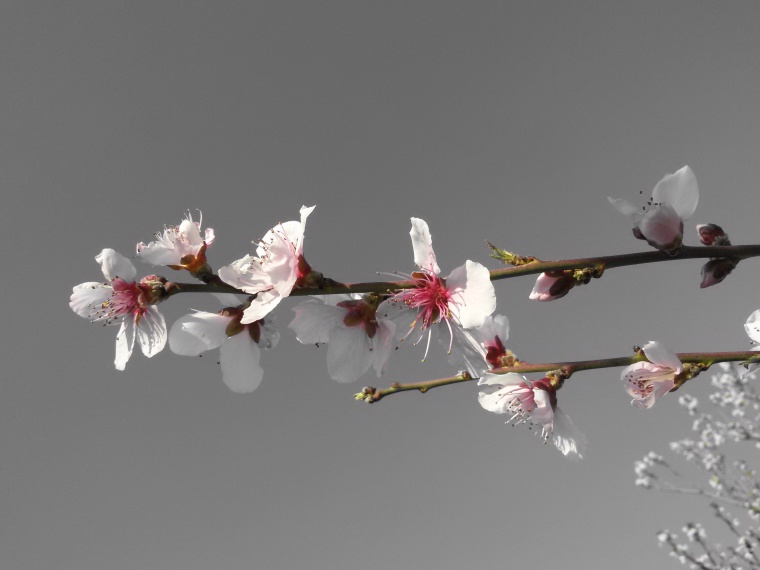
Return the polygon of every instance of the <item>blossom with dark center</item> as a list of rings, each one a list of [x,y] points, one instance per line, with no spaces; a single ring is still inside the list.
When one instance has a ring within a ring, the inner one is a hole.
[[[303,243],[306,219],[315,207],[304,207],[300,209],[301,221],[290,221],[279,224],[268,231],[258,244],[256,257],[248,255],[219,270],[218,274],[221,279],[230,285],[256,297],[245,310],[242,323],[248,324],[262,319],[277,306],[282,299],[289,296],[294,287],[303,285],[312,272],[311,268],[303,256]]]
[[[646,206],[639,209],[626,200],[607,198],[618,211],[631,218],[635,237],[646,240],[650,245],[671,255],[676,255],[682,246],[683,230],[683,222],[692,216],[697,206],[699,198],[699,191],[695,175],[689,166],[685,166],[673,174],[667,175],[656,185]]]
[[[676,355],[670,351],[657,341],[650,341],[641,348],[648,361],[637,362],[624,368],[621,373],[621,379],[627,392],[633,399],[631,403],[640,408],[651,408],[659,398],[674,388],[676,376],[683,371],[683,365]]]
[[[193,221],[191,213],[187,212],[186,216],[178,226],[165,226],[163,231],[155,234],[156,240],[148,244],[141,242],[136,245],[136,257],[147,264],[168,266],[176,270],[185,269],[194,273],[206,266],[206,258],[205,253],[207,246],[212,244],[215,238],[213,228],[207,228],[202,237],[200,233],[202,218],[197,222]]]
[[[244,307],[234,295],[215,295],[228,306],[216,313],[196,311],[176,320],[169,333],[169,346],[174,353],[189,356],[197,356],[208,350],[220,349],[220,362],[223,380],[230,390],[237,393],[250,393],[259,386],[263,377],[263,369],[260,365],[260,347],[268,350],[276,346],[280,336],[268,318],[248,324],[241,324]]]
[[[426,222],[418,218],[411,218],[412,228],[410,232],[414,253],[415,263],[419,269],[407,277],[414,282],[414,287],[397,292],[378,309],[381,314],[388,314],[397,324],[397,330],[404,331],[404,324],[408,330],[403,336],[402,340],[417,330],[420,336],[414,341],[415,345],[428,333],[427,345],[429,349],[431,326],[444,322],[450,332],[449,352],[451,352],[455,327],[470,329],[482,325],[486,317],[495,311],[496,298],[488,269],[479,263],[468,260],[445,278],[439,276],[440,271],[432,245],[432,238]]]
[[[377,295],[341,294],[313,297],[303,302],[294,308],[295,316],[289,327],[295,331],[298,340],[304,344],[318,344],[327,343],[327,363],[329,376],[339,382],[353,382],[373,367],[378,377],[385,371],[392,347],[395,324],[388,319],[377,319],[377,308],[379,301]]]
[[[545,441],[550,440],[567,457],[574,460],[581,459],[586,447],[586,437],[574,425],[570,419],[557,405],[556,389],[547,377],[533,382],[516,373],[498,374],[487,373],[479,380],[478,385],[486,387],[479,393],[478,399],[483,408],[494,413],[511,415],[508,421],[511,425],[525,424],[539,428],[537,435]]]
[[[163,350],[167,339],[167,332],[164,318],[155,305],[166,297],[165,279],[154,275],[147,276],[135,282],[136,271],[132,263],[126,258],[112,249],[105,248],[95,259],[101,266],[106,282],[86,282],[74,287],[70,300],[70,306],[75,313],[94,322],[101,322],[107,325],[119,323],[120,327],[116,339],[115,368],[123,371],[132,353],[135,341],[139,344],[144,355],[150,357]]]

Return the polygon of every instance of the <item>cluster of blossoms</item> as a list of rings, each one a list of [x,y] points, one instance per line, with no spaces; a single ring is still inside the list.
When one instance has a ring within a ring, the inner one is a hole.
[[[292,308],[294,315],[288,326],[302,344],[327,344],[327,373],[338,382],[353,382],[372,369],[378,377],[385,373],[391,355],[406,338],[416,345],[425,339],[424,361],[434,333],[446,348],[451,363],[461,371],[455,381],[478,379],[480,405],[488,411],[509,416],[508,423],[536,426],[535,433],[572,459],[582,458],[587,440],[557,404],[557,392],[572,371],[543,369],[546,375],[533,381],[518,373],[521,363],[506,347],[510,327],[506,316],[496,314],[495,272],[470,259],[442,278],[427,222],[411,217],[411,237],[415,268],[410,274],[396,274],[405,280],[376,285],[370,293],[357,293],[314,270],[304,256],[305,223],[315,207],[302,206],[299,219],[281,223],[268,230],[256,244],[255,251],[213,272],[207,261],[207,248],[215,241],[215,233],[188,214],[177,226],[166,226],[151,243],[137,243],[136,258],[143,263],[186,271],[204,285],[175,283],[155,274],[136,280],[136,269],[128,259],[109,248],[96,256],[105,280],[76,285],[70,299],[70,308],[80,316],[106,324],[118,324],[115,367],[123,371],[136,342],[147,357],[153,357],[167,346],[178,355],[196,356],[218,347],[223,380],[233,392],[248,393],[262,382],[261,351],[275,348],[281,336],[273,325],[273,312],[289,295],[312,295]],[[634,234],[670,258],[682,253],[684,221],[693,215],[700,197],[695,175],[687,165],[657,183],[647,204],[640,210],[625,200],[609,199],[613,206],[631,218]],[[654,340],[644,345],[622,370],[621,379],[634,405],[645,409],[709,366],[685,362]],[[576,286],[600,277],[605,267],[590,260],[571,269],[541,272],[529,297],[541,301],[560,299]],[[193,311],[177,320],[169,330],[157,305],[176,293],[189,290],[214,292],[223,306],[218,312]],[[714,255],[702,268],[702,288],[721,282],[740,262],[734,248],[711,249]],[[700,242],[707,246],[731,246],[727,234],[716,224],[697,225]],[[542,262],[493,248],[496,258],[514,266]],[[746,331],[755,342],[760,342],[760,310],[746,322]],[[377,401],[375,389],[366,387],[361,399]]]
[[[748,444],[760,449],[760,393],[755,386],[756,374],[721,362],[721,371],[711,377],[711,384],[716,390],[708,396],[715,414],[702,410],[697,399],[689,395],[680,396],[679,402],[693,419],[692,428],[693,436],[672,442],[669,449],[694,470],[704,473],[705,485],[688,488],[672,481],[684,478],[663,457],[652,452],[634,464],[637,485],[646,489],[699,495],[711,498],[712,511],[735,539],[735,545],[711,544],[702,524],[690,522],[682,528],[687,542],[681,542],[677,534],[666,530],[657,534],[660,544],[669,548],[672,556],[691,567],[714,570],[760,568],[760,477],[754,465],[746,460],[736,457],[737,451]],[[730,506],[738,515],[730,513],[724,505]]]
[[[77,314],[91,320],[122,324],[117,339],[117,368],[123,369],[131,354],[136,337],[145,355],[151,357],[163,349],[168,339],[171,351],[187,356],[220,347],[224,380],[234,391],[249,392],[261,382],[258,347],[273,348],[279,339],[268,315],[295,289],[317,287],[324,278],[310,267],[302,252],[306,220],[315,207],[302,207],[300,220],[282,223],[269,230],[258,243],[255,255],[247,255],[222,268],[214,275],[206,260],[206,249],[214,241],[214,231],[208,228],[201,236],[201,222],[194,222],[190,214],[177,226],[166,227],[151,244],[138,243],[136,258],[146,263],[186,270],[207,283],[225,284],[245,297],[218,295],[225,307],[217,313],[196,311],[178,320],[167,334],[166,324],[156,305],[173,293],[177,285],[154,275],[135,281],[136,270],[128,259],[108,248],[96,257],[106,281],[75,286],[69,305]],[[427,334],[428,342],[434,325],[446,326],[451,340],[464,338],[461,332],[482,325],[495,309],[496,299],[488,270],[479,263],[468,261],[445,278],[440,277],[429,229],[424,220],[412,218],[412,243],[418,271],[409,276],[416,286],[393,294],[349,294],[316,296],[294,307],[295,317],[289,325],[303,344],[328,343],[328,373],[341,383],[355,380],[372,368],[382,375],[396,341],[418,332],[415,344]],[[407,331],[396,340],[396,331]]]

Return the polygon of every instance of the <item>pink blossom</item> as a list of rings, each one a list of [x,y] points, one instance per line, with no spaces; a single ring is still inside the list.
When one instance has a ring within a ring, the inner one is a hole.
[[[282,299],[289,296],[294,287],[306,278],[312,271],[303,255],[303,243],[306,219],[315,207],[304,207],[300,209],[301,221],[290,221],[279,224],[268,231],[258,244],[256,257],[248,255],[219,270],[218,275],[225,282],[245,292],[256,296],[244,313],[241,323],[248,324],[262,319],[277,306]]]
[[[635,237],[646,240],[650,245],[671,255],[677,254],[681,247],[683,235],[683,221],[692,216],[698,204],[699,191],[695,175],[687,165],[673,174],[666,175],[655,187],[647,206],[640,210],[626,200],[609,198],[610,203],[623,214],[631,217]]]
[[[136,270],[129,260],[112,249],[106,248],[95,259],[100,265],[107,282],[86,282],[74,287],[70,300],[70,306],[75,313],[94,322],[102,322],[108,325],[120,322],[120,328],[116,338],[116,350],[115,367],[119,370],[123,370],[132,353],[136,339],[144,355],[150,357],[161,351],[166,344],[167,332],[164,318],[155,305],[165,297],[164,279],[154,275],[144,277],[138,282],[134,281]]]
[[[363,375],[372,367],[379,377],[385,370],[392,349],[395,324],[388,319],[377,319],[376,312],[378,301],[375,295],[363,296],[358,294],[348,295],[343,294],[322,296],[304,301],[293,309],[296,314],[289,327],[295,331],[299,341],[304,344],[328,343],[327,362],[329,376],[339,382],[351,382]]]
[[[415,263],[419,269],[408,276],[416,286],[396,293],[390,300],[384,302],[379,309],[381,313],[395,306],[403,310],[399,313],[394,314],[392,318],[397,321],[397,329],[404,329],[399,322],[409,326],[405,338],[414,330],[419,329],[420,335],[415,343],[422,339],[425,330],[428,330],[428,348],[430,340],[430,328],[433,324],[445,323],[449,330],[451,338],[449,352],[453,341],[453,327],[469,329],[482,325],[486,317],[495,311],[496,298],[488,269],[479,263],[467,260],[465,264],[453,270],[447,278],[439,277],[440,270],[432,246],[432,239],[426,221],[416,218],[411,218],[412,225],[411,234]]]
[[[683,371],[682,364],[676,355],[668,350],[660,343],[656,341],[651,341],[641,348],[648,361],[637,362],[624,368],[621,373],[621,379],[627,392],[633,399],[631,403],[640,408],[649,408],[653,406],[657,399],[671,390],[675,385],[675,377]]]
[[[186,315],[175,322],[169,333],[169,346],[174,353],[187,356],[197,356],[208,350],[220,348],[220,364],[224,383],[235,393],[250,393],[259,386],[263,377],[263,369],[260,365],[260,347],[269,350],[277,344],[279,336],[268,319],[248,324],[242,324],[243,307],[234,295],[216,295],[228,306],[217,313],[198,311]]]
[[[137,258],[148,264],[169,266],[174,269],[187,269],[192,272],[203,267],[206,263],[205,250],[215,239],[214,231],[211,227],[206,229],[202,237],[200,233],[202,218],[197,222],[193,221],[191,213],[187,212],[186,216],[178,226],[165,226],[163,231],[155,234],[156,240],[148,244],[141,242],[137,244]]]
[[[574,460],[582,459],[586,444],[585,435],[576,428],[570,419],[557,405],[556,391],[547,377],[537,381],[531,381],[517,373],[498,374],[486,373],[478,382],[478,386],[486,386],[478,395],[479,402],[484,409],[499,414],[510,414],[511,425],[524,424],[540,427],[539,436],[545,441],[551,438],[553,444],[567,457]]]

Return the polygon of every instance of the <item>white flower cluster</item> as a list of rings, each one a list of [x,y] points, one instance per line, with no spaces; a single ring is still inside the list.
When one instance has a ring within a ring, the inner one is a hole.
[[[755,448],[760,444],[760,394],[755,386],[756,376],[737,367],[722,363],[720,372],[712,376],[711,383],[715,390],[708,398],[716,413],[711,413],[701,410],[697,399],[688,395],[680,396],[679,402],[693,419],[692,426],[694,437],[675,441],[670,444],[670,450],[697,471],[704,474],[705,484],[687,487],[682,482],[674,483],[673,479],[684,481],[683,476],[661,457],[653,452],[634,464],[635,484],[646,489],[706,496],[712,499],[711,507],[715,516],[727,527],[736,540],[735,546],[709,542],[705,526],[696,522],[687,523],[682,530],[687,542],[680,542],[678,535],[666,530],[657,534],[660,545],[670,548],[670,555],[693,568],[709,570],[740,569],[760,569],[760,480],[757,469],[747,460],[735,457],[738,451],[750,444]],[[742,511],[743,517],[735,516],[726,511],[725,504]]]

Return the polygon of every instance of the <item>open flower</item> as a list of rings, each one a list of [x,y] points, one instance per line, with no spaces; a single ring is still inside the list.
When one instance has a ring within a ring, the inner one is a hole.
[[[378,300],[376,295],[363,296],[358,294],[349,295],[341,294],[315,297],[301,303],[293,309],[296,314],[289,327],[295,331],[298,340],[304,344],[328,343],[327,362],[329,376],[339,382],[351,382],[363,375],[372,367],[378,376],[384,372],[392,349],[395,324],[387,319],[377,320],[376,315]]]
[[[302,285],[304,280],[313,272],[303,256],[303,243],[306,219],[315,207],[304,207],[300,209],[301,221],[288,221],[270,229],[257,245],[257,257],[248,255],[219,270],[218,275],[225,282],[249,294],[257,295],[245,311],[241,323],[246,324],[261,320],[278,305],[281,300],[289,295],[295,286]]]
[[[621,373],[621,379],[627,392],[633,399],[631,403],[640,408],[651,408],[658,398],[674,388],[676,376],[683,371],[682,363],[675,354],[671,352],[660,343],[656,341],[651,341],[641,348],[648,361],[637,362],[624,368]]]
[[[689,166],[685,166],[673,174],[667,175],[656,185],[646,206],[640,210],[626,200],[609,198],[610,203],[623,214],[631,217],[634,235],[640,239],[645,239],[650,245],[671,255],[677,254],[681,247],[683,235],[683,221],[691,217],[696,209],[699,197],[699,191],[695,175]]]
[[[570,419],[557,405],[556,391],[547,377],[537,381],[531,381],[516,373],[509,373],[502,375],[487,373],[479,380],[478,385],[486,387],[478,395],[479,402],[484,409],[499,414],[510,414],[511,425],[524,424],[539,426],[541,430],[539,436],[545,441],[551,438],[552,443],[567,457],[574,460],[582,459],[586,444],[585,435],[576,428]]]
[[[136,273],[135,267],[129,260],[112,249],[105,248],[95,259],[100,265],[107,282],[86,282],[74,287],[70,300],[70,306],[75,313],[94,322],[109,324],[120,322],[120,328],[117,334],[115,366],[117,370],[123,370],[132,353],[136,338],[145,356],[152,357],[164,348],[167,338],[167,331],[164,318],[155,305],[165,297],[164,279],[154,275],[144,277],[138,283],[134,280]]]
[[[155,234],[156,240],[148,244],[141,242],[137,244],[137,258],[146,263],[154,265],[165,265],[177,270],[184,269],[194,272],[206,265],[205,249],[215,240],[214,230],[210,228],[206,229],[202,237],[200,233],[202,218],[197,222],[193,221],[191,213],[187,212],[186,216],[178,226],[165,226],[163,231]]]
[[[416,329],[420,330],[420,335],[415,344],[421,340],[426,329],[428,332],[428,348],[430,340],[430,327],[437,323],[445,323],[449,330],[451,339],[449,351],[453,342],[453,327],[474,328],[481,326],[487,316],[495,310],[496,298],[488,269],[479,263],[467,260],[465,264],[453,270],[447,278],[439,277],[440,270],[432,246],[432,239],[426,221],[416,218],[411,218],[412,228],[410,232],[414,253],[414,260],[419,269],[408,276],[416,285],[412,288],[400,291],[378,308],[382,314],[385,310],[392,311],[392,305],[403,310],[391,316],[397,323],[397,328],[401,328],[400,321],[409,326],[404,339]]]
[[[263,377],[263,370],[260,364],[260,347],[267,349],[273,348],[279,340],[279,335],[267,319],[249,324],[241,324],[243,309],[235,295],[216,295],[226,304],[231,305],[215,313],[197,311],[184,316],[174,323],[169,333],[169,344],[172,351],[177,354],[189,356],[196,356],[206,351],[220,348],[220,363],[224,382],[234,393],[250,393],[259,386]]]
[[[505,315],[488,315],[485,319],[483,324],[478,328],[467,330],[458,327],[454,327],[454,339],[449,360],[454,366],[464,366],[471,376],[475,378],[482,376],[488,370],[502,366],[502,358],[508,354],[504,343],[508,340],[509,333],[509,321]]]

